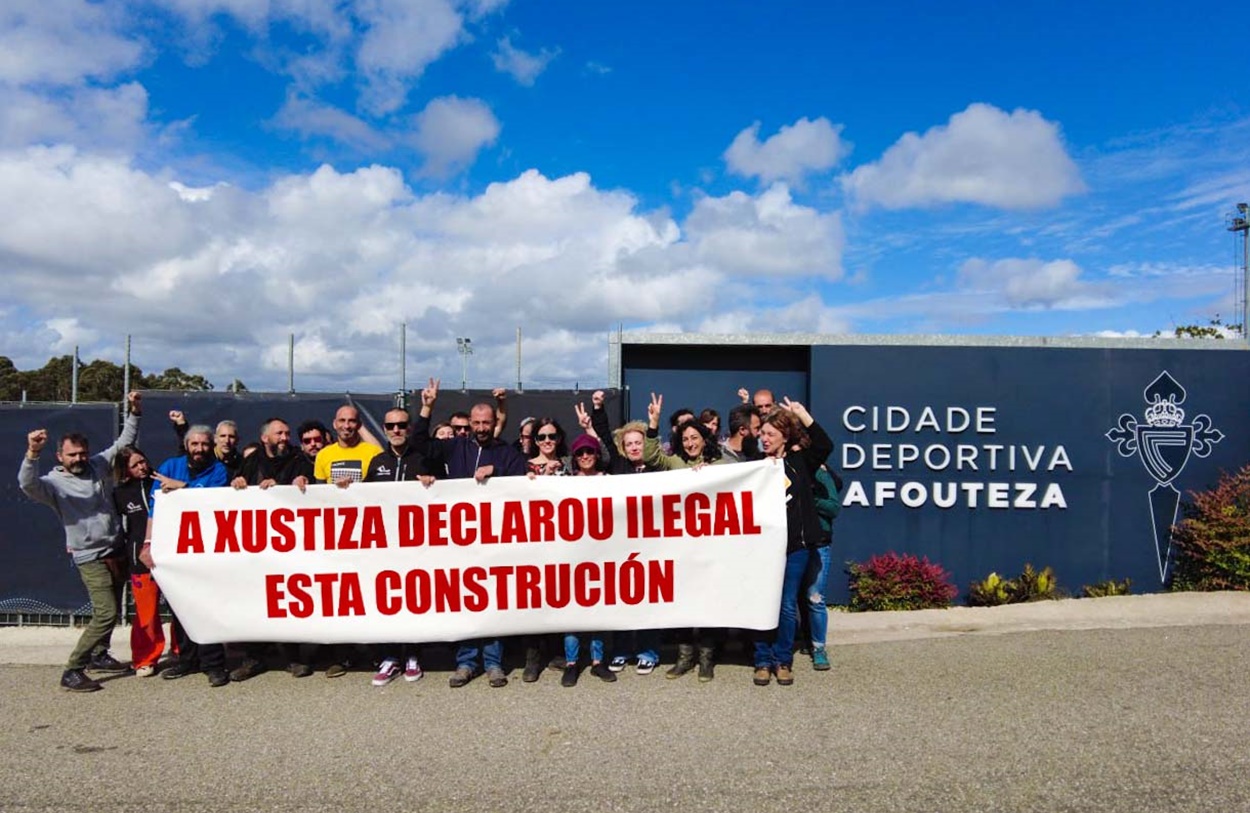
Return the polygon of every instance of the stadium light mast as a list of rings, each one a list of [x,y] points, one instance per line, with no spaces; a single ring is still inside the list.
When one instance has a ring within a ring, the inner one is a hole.
[[[1247,324],[1250,320],[1250,216],[1250,204],[1244,202],[1236,204],[1236,211],[1226,217],[1227,229],[1235,234],[1240,234],[1242,247],[1242,262],[1238,281],[1240,293],[1238,305],[1241,309],[1241,334],[1244,339],[1250,338]]]
[[[461,387],[462,391],[467,390],[467,370],[468,356],[472,354],[473,350],[471,344],[471,339],[466,337],[457,337],[456,341],[459,354],[461,355],[462,365],[462,376]]]

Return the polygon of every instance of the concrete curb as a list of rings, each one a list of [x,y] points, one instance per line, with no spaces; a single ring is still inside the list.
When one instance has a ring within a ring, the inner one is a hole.
[[[1216,625],[1250,625],[1250,592],[1218,592],[1214,593],[1175,593],[1084,599],[1069,599],[990,608],[953,607],[946,609],[903,612],[846,613],[830,612],[829,645],[836,646],[968,635],[1003,634],[1048,630],[1084,630]],[[82,632],[76,628],[28,626],[24,627],[0,627],[0,665],[61,665]],[[115,632],[113,651],[122,660],[129,658],[128,627]]]

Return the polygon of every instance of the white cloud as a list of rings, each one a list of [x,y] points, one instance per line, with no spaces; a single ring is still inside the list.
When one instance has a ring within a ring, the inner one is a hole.
[[[120,30],[122,21],[116,4],[89,2],[85,0],[6,0],[0,7],[0,83],[21,86],[35,84],[58,85],[76,85],[87,79],[105,80],[138,65],[144,56],[145,47],[142,42],[122,34]]]
[[[505,37],[497,40],[497,49],[491,56],[496,70],[510,75],[521,85],[532,86],[536,79],[559,54],[559,49],[542,49],[536,54],[527,52],[512,45],[510,38]]]
[[[135,149],[145,137],[145,124],[148,108],[148,94],[141,85],[132,82],[111,88],[81,87],[54,94],[40,94],[21,89],[0,87],[0,149],[19,148],[34,144],[70,144],[97,149],[117,150],[128,153]]]
[[[832,169],[849,152],[850,146],[841,140],[842,125],[834,125],[824,117],[811,120],[803,117],[791,125],[782,126],[778,132],[761,143],[758,138],[761,125],[758,121],[738,134],[723,156],[731,173],[757,178],[766,183],[781,180],[799,184],[806,175]]]
[[[735,191],[721,198],[705,197],[696,203],[685,225],[698,260],[733,274],[775,276],[808,276],[839,279],[843,272],[841,261],[845,238],[838,212],[825,213],[794,203],[786,184],[775,184],[756,197]]]
[[[1086,190],[1079,171],[1065,149],[1058,124],[1045,120],[1038,111],[1019,109],[1009,113],[990,105],[977,103],[952,116],[946,125],[935,126],[922,135],[907,133],[885,152],[879,161],[861,166],[842,178],[844,188],[861,205],[878,205],[893,209],[949,203],[973,203],[1009,209],[1029,209],[1056,205],[1065,197]]]
[[[391,146],[391,138],[365,121],[331,105],[307,98],[289,94],[285,103],[272,120],[273,125],[281,129],[293,131],[306,138],[319,136],[327,137],[365,153],[386,150]]]
[[[1096,307],[1099,303],[1110,304],[1096,286],[1081,280],[1081,268],[1069,259],[1049,261],[1013,258],[990,261],[973,257],[959,267],[958,282],[960,287],[971,291],[1000,293],[1011,308],[1079,308]]]
[[[411,142],[425,157],[424,173],[437,177],[444,177],[472,164],[481,149],[494,143],[500,133],[500,124],[486,104],[478,99],[447,96],[432,100],[414,119],[414,131],[411,136]]]
[[[730,322],[828,330],[844,324],[805,291],[790,302],[777,295],[775,273],[800,286],[807,277],[772,256],[772,246],[794,244],[816,267],[831,261],[830,230],[840,239],[837,219],[794,204],[785,187],[703,200],[684,225],[662,212],[644,211],[631,192],[597,189],[585,173],[550,179],[532,170],[471,196],[412,192],[397,169],[375,165],[344,173],[325,165],[312,173],[288,175],[255,192],[225,184],[194,185],[137,169],[125,160],[59,148],[0,153],[0,263],[6,281],[5,336],[21,327],[22,340],[11,345],[19,366],[38,365],[68,341],[82,343],[84,357],[115,348],[118,334],[134,333],[136,363],[148,370],[180,365],[223,384],[238,376],[250,386],[285,388],[286,335],[296,334],[298,386],[385,390],[394,387],[398,324],[407,320],[410,376],[458,374],[454,337],[470,335],[479,349],[471,364],[471,380],[482,385],[512,381],[514,329],[525,330],[525,379],[555,383],[602,381],[606,329],[610,324],[667,324],[694,331],[717,323],[708,314],[721,314]],[[771,300],[779,304],[757,319],[741,303]]]
[[[364,79],[360,102],[364,110],[375,116],[391,113],[403,106],[410,84],[419,78],[427,66],[460,42],[464,36],[462,16],[451,3],[444,0],[357,0],[355,13],[367,28],[356,54],[356,65]]]

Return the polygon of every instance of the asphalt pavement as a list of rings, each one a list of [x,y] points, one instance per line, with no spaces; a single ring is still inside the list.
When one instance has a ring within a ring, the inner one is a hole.
[[[452,691],[442,670],[419,681],[373,688],[364,672],[329,681],[321,673],[299,681],[280,671],[214,690],[200,674],[174,681],[128,676],[108,680],[104,691],[76,696],[57,689],[57,678],[77,631],[40,628],[0,628],[0,688],[5,720],[0,737],[0,809],[7,811],[583,810],[1056,811],[1250,811],[1249,595],[1222,593],[1086,599],[989,609],[843,615],[833,617],[831,672],[815,673],[804,656],[796,660],[796,685],[755,687],[742,652],[730,651],[712,683],[625,673],[612,685],[587,676],[567,690],[550,671],[536,684],[492,689],[480,680]]]

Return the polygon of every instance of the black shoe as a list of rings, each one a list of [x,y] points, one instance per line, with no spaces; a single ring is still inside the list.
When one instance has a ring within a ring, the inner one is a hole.
[[[566,687],[573,687],[577,685],[580,673],[580,669],[575,665],[565,667],[561,680],[561,686]]]
[[[528,683],[538,682],[542,669],[540,653],[537,648],[529,648],[526,653],[526,660],[522,675],[523,682]]]
[[[178,679],[197,671],[191,664],[185,662],[179,661],[168,667],[160,673],[161,677],[166,680],[171,680]]]
[[[557,671],[561,672],[566,669],[568,665],[565,658],[562,656],[556,656],[551,658],[548,664],[547,668],[553,671]]]
[[[68,691],[77,692],[94,692],[103,688],[102,684],[86,675],[83,669],[69,669],[64,671],[60,681],[60,686]]]
[[[288,670],[293,677],[298,678],[307,677],[313,675],[313,670],[311,666],[307,664],[297,663],[293,663],[289,665]]]
[[[701,661],[698,666],[698,672],[697,677],[699,682],[711,682],[714,678],[714,664],[709,661],[705,663]]]
[[[246,658],[241,664],[229,673],[229,679],[234,682],[242,682],[258,675],[265,671],[264,665],[258,660],[251,658]]]
[[[617,681],[617,675],[609,669],[607,664],[600,662],[591,666],[590,673],[601,680],[609,683]]]
[[[131,665],[117,661],[109,652],[105,651],[92,656],[87,668],[95,671],[109,673],[127,673],[131,671]]]
[[[225,686],[230,682],[230,676],[224,668],[218,668],[205,671],[210,687],[217,688]]]

